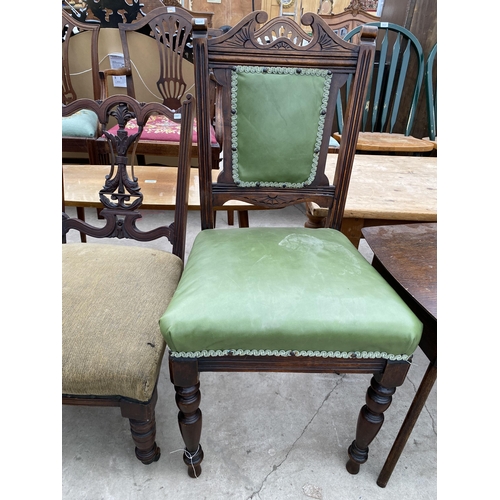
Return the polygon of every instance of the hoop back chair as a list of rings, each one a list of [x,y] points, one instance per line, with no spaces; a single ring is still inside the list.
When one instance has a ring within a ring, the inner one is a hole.
[[[380,46],[378,63],[373,66],[357,147],[357,151],[407,153],[422,153],[433,150],[433,144],[428,141],[411,136],[422,84],[424,72],[423,50],[419,41],[408,29],[393,23],[383,22],[370,22],[365,26],[376,26],[379,31]],[[345,101],[340,94],[337,101],[337,132],[332,135],[340,142],[343,131],[343,111]],[[359,35],[362,27],[358,26],[347,34],[343,40],[352,41]],[[396,133],[394,128],[398,126],[400,120],[403,133]],[[410,103],[403,103],[405,93],[410,96]],[[415,73],[409,72],[410,64],[415,64]],[[347,88],[351,85],[348,80]]]
[[[310,43],[297,46],[288,36],[279,36],[270,43],[261,43],[256,35],[268,14],[259,10],[248,15],[224,35],[208,40],[203,24],[195,24],[194,41],[199,132],[202,231],[196,236],[182,279],[159,325],[169,348],[170,375],[175,388],[181,434],[185,444],[184,461],[192,478],[200,476],[203,451],[201,446],[200,371],[370,373],[374,375],[358,423],[356,438],[349,450],[348,470],[355,474],[367,458],[368,446],[379,430],[396,387],[403,383],[409,366],[407,361],[417,346],[422,325],[401,300],[339,230],[341,224],[368,79],[375,48],[376,28],[368,27],[362,31],[360,45],[349,44],[333,34],[317,14],[306,13],[300,21],[313,31]],[[329,207],[328,226],[321,229],[290,227],[214,228],[213,208],[235,198],[265,208],[280,208],[313,199]],[[210,117],[204,104],[209,100],[209,76],[212,71],[217,84],[218,96],[222,104],[224,136],[231,139],[223,141],[223,168],[215,184],[210,181]],[[333,184],[324,173],[337,93],[350,75],[354,75],[344,122],[344,134]]]
[[[78,21],[62,9],[62,104],[68,104],[81,97],[91,97],[78,95],[71,77],[70,64],[70,47],[72,39],[76,36],[86,32],[90,32],[91,81],[94,100],[99,98],[100,92],[98,50],[98,40],[100,28],[100,23],[87,23]],[[98,163],[96,140],[100,135],[100,127],[96,114],[89,109],[81,109],[72,116],[63,117],[62,124],[62,153],[87,153],[90,163]]]
[[[437,42],[432,48],[428,56],[425,67],[425,73],[424,77],[425,79],[426,99],[428,122],[428,131],[429,135],[427,139],[434,143],[434,147],[437,151],[437,85],[434,87],[433,80],[434,76],[433,74],[436,70]]]
[[[153,113],[164,113],[172,120],[176,119],[166,107],[159,103],[145,104],[123,95],[100,101],[79,99],[63,107],[63,117],[82,109],[90,109],[97,115],[112,154],[109,174],[105,176],[99,195],[103,208],[100,215],[106,221],[94,226],[78,218],[71,218],[63,211],[62,224],[63,244],[72,228],[95,238],[133,239],[143,243],[162,238],[165,242],[166,250],[121,244],[67,243],[62,245],[62,404],[119,407],[123,417],[129,419],[136,457],[145,465],[159,460],[160,450],[156,443],[155,410],[157,399],[157,382],[166,345],[158,327],[158,319],[171,299],[183,269],[186,228],[193,111],[192,97],[188,95],[181,109],[181,134],[175,216],[172,224],[144,231],[136,226],[143,197],[138,179],[130,166],[126,153],[139,138],[147,119]],[[110,115],[118,121],[119,129],[115,135],[105,129]],[[138,134],[127,134],[126,122],[136,118],[139,129]]]
[[[167,6],[154,9],[147,13],[145,17],[133,23],[118,23],[125,67],[117,70],[105,70],[100,72],[102,96],[109,95],[108,76],[126,75],[126,91],[129,96],[136,98],[136,86],[139,76],[132,67],[134,63],[131,56],[130,35],[140,33],[153,39],[156,43],[159,64],[155,90],[160,94],[156,97],[166,106],[173,111],[180,109],[182,97],[189,89],[184,73],[186,61],[192,62],[192,18],[200,15],[179,7]],[[137,144],[135,152],[140,163],[144,163],[144,155],[171,157],[177,157],[179,145],[179,126],[163,115],[150,117],[143,131],[141,139]],[[211,138],[211,146],[214,166],[218,166],[220,147],[213,128]],[[193,131],[192,158],[198,157],[196,122]],[[127,125],[128,130],[135,133],[137,129],[135,121],[131,120]]]

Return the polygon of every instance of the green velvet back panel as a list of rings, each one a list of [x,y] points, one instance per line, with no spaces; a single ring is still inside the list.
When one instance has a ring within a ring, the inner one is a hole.
[[[237,66],[233,72],[232,79],[232,144],[233,180],[244,188],[257,185],[275,187],[302,187],[309,184],[315,176],[324,127],[324,121],[330,89],[331,75],[325,70],[301,70],[299,74],[294,68],[266,68]]]

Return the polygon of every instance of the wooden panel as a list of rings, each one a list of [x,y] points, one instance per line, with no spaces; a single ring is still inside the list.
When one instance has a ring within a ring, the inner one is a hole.
[[[213,28],[219,28],[222,26],[234,26],[238,22],[246,15],[252,11],[252,3],[255,9],[260,11],[262,0],[247,1],[243,2],[239,1],[221,0],[221,3],[215,3],[207,2],[207,0],[192,0],[189,2],[192,6],[186,7],[191,10],[199,12],[213,12]]]

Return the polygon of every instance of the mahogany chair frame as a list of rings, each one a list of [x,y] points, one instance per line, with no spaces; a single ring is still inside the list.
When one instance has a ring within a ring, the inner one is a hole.
[[[319,16],[309,13],[302,16],[301,23],[312,28],[313,34],[311,42],[304,46],[296,45],[286,36],[276,38],[272,43],[262,44],[255,37],[259,25],[267,21],[267,13],[258,10],[245,17],[229,32],[217,38],[207,39],[205,26],[198,20],[194,25],[194,41],[196,77],[197,115],[199,136],[202,230],[214,228],[212,207],[221,205],[229,199],[239,199],[266,208],[278,208],[312,199],[330,208],[326,227],[340,230],[362,114],[369,75],[375,51],[376,27],[363,28],[360,45],[350,44],[337,37]],[[221,101],[225,135],[229,134],[231,121],[230,90],[231,73],[235,65],[280,66],[327,69],[333,73],[329,106],[326,113],[316,176],[309,187],[301,188],[250,187],[241,189],[231,177],[231,145],[227,140],[223,144],[223,169],[216,183],[212,184],[209,142],[210,115],[205,111],[209,100],[209,72],[212,72],[218,84],[218,97]],[[348,451],[347,471],[355,475],[368,457],[368,446],[381,428],[384,418],[383,413],[389,406],[396,387],[403,383],[410,365],[405,361],[352,357],[347,359],[306,356],[271,356],[227,355],[200,357],[179,357],[169,351],[170,376],[176,392],[176,400],[179,410],[179,426],[185,445],[184,461],[190,477],[199,477],[204,454],[200,442],[202,424],[200,382],[200,372],[289,372],[312,373],[354,373],[373,374],[365,405],[360,411],[355,438]],[[353,75],[349,104],[345,114],[344,137],[340,147],[337,170],[332,185],[324,173],[331,127],[333,123],[336,94],[349,75]]]
[[[117,95],[100,102],[83,98],[62,106],[62,115],[67,116],[81,109],[91,109],[97,114],[107,140],[109,149],[112,150],[110,172],[103,180],[104,186],[99,193],[103,208],[100,213],[106,221],[104,226],[93,226],[78,218],[70,218],[64,211],[64,181],[63,185],[63,204],[62,227],[63,243],[66,243],[66,235],[72,228],[95,238],[121,238],[133,239],[144,242],[164,237],[172,244],[172,253],[184,261],[188,205],[189,176],[191,156],[191,142],[193,118],[193,96],[188,95],[181,108],[181,146],[179,150],[179,161],[174,222],[168,226],[161,226],[148,231],[143,231],[136,227],[136,222],[141,216],[139,210],[143,198],[137,178],[126,169],[131,167],[127,157],[127,152],[140,137],[140,133],[129,136],[124,128],[128,120],[135,117],[141,130],[151,113],[164,113],[174,120],[170,110],[160,103],[140,103],[128,96]],[[135,452],[137,458],[144,464],[149,464],[160,459],[160,450],[155,441],[156,430],[155,409],[158,397],[156,385],[149,401],[138,401],[118,394],[106,396],[62,394],[62,404],[73,405],[105,407],[119,407],[122,416],[129,419],[132,437],[136,447]],[[116,136],[109,133],[106,128],[110,114],[117,119],[120,129]]]

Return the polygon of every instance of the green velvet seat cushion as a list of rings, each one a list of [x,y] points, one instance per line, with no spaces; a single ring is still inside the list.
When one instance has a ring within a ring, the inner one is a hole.
[[[148,248],[110,244],[62,244],[62,394],[107,396],[118,395],[145,402],[151,398],[158,376],[166,344],[158,328],[158,319],[165,310],[175,290],[182,272],[183,264],[178,257],[168,252]]]
[[[317,355],[340,357],[353,356],[404,359],[415,351],[421,335],[422,324],[394,291],[341,232],[329,229],[287,228],[261,228],[204,230],[197,235],[184,272],[174,296],[160,322],[161,331],[170,350],[177,356],[206,356],[232,353],[245,354]]]
[[[77,137],[92,138],[96,137],[98,122],[97,114],[90,110],[82,109],[70,116],[62,118],[62,137]]]

